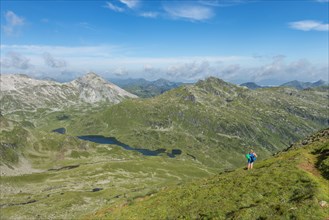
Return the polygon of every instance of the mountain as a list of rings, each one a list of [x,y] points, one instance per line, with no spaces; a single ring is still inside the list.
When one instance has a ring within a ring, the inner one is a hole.
[[[328,126],[327,102],[328,89],[320,90],[301,91],[291,88],[284,88],[280,87],[257,90],[251,90],[211,77],[205,80],[201,80],[194,85],[182,86],[150,99],[140,100],[129,100],[99,111],[85,117],[80,120],[76,120],[67,125],[67,129],[74,135],[96,134],[115,137],[124,143],[139,148],[156,149],[161,148],[182,150],[181,158],[188,160],[195,160],[207,166],[225,169],[231,169],[241,165],[241,154],[251,146],[266,157],[287,147],[291,143],[317,130]]]
[[[115,104],[120,102],[126,98],[136,98],[138,97],[124,90],[112,83],[105,80],[94,73],[88,73],[88,74],[73,81],[68,84],[72,86],[78,90],[79,98],[85,102],[89,103],[102,102],[107,101],[105,102],[115,103]]]
[[[111,83],[106,81],[94,73],[88,73],[86,75],[68,83],[61,83],[53,81],[33,79],[25,75],[20,75],[16,74],[12,75],[6,74],[1,74],[0,80],[1,88],[0,93],[1,109],[3,113],[18,111],[34,111],[37,109],[43,108],[62,109],[66,107],[84,104],[91,104],[105,102],[115,104],[127,98],[137,98],[137,96],[131,94]]]
[[[285,83],[279,86],[284,87],[292,87],[300,90],[310,88],[319,87],[328,85],[325,81],[321,80],[317,81],[313,83],[309,82],[302,82],[296,80],[292,81]]]
[[[245,82],[247,83],[240,84],[240,86],[244,86],[250,89],[254,90],[260,88],[262,88],[262,86],[260,86],[253,82]]]
[[[88,216],[89,219],[95,218],[100,219],[213,219],[326,219],[329,215],[329,191],[328,166],[329,158],[328,154],[329,148],[329,129],[326,129],[293,146],[293,150],[281,153],[264,161],[255,162],[254,170],[250,171],[240,168],[232,172],[224,173],[196,181],[165,189],[158,193],[139,198],[133,201],[126,201],[100,210]]]
[[[325,82],[326,81],[320,80],[315,82],[312,84],[312,87],[315,87],[326,86],[329,84]]]
[[[154,81],[148,81],[144,79],[127,79],[123,80],[119,79],[114,79],[110,81],[112,81],[121,87],[130,92],[140,97],[147,98],[156,96],[161,94],[174,88],[176,88],[182,85],[184,83],[176,82],[171,82],[167,80],[163,79],[159,79]]]

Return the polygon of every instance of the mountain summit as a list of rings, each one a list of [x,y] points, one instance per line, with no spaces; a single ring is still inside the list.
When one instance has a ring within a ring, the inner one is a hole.
[[[4,113],[12,112],[18,110],[33,111],[38,108],[52,108],[61,109],[65,107],[74,106],[78,104],[86,104],[106,102],[114,104],[118,103],[127,98],[136,98],[138,97],[124,90],[110,82],[108,82],[96,74],[94,73],[89,73],[81,77],[68,83],[62,83],[51,81],[34,79],[25,75],[15,74],[2,74],[0,79],[1,87],[0,93],[1,109]]]
[[[69,83],[78,90],[79,94],[79,98],[85,102],[89,103],[93,103],[97,102],[106,101],[113,103],[118,103],[126,98],[137,98],[137,96],[130,93],[124,90],[112,83],[107,81],[96,74],[91,72]]]

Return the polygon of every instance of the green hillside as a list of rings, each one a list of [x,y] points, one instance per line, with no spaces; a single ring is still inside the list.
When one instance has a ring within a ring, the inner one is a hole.
[[[169,188],[156,194],[108,207],[88,216],[87,219],[327,219],[329,215],[329,134],[328,128],[291,147],[288,151],[280,153],[275,156],[261,162],[257,161],[254,169],[250,171],[240,168],[232,172],[224,173],[209,178],[191,182],[174,188]]]
[[[21,165],[22,160],[27,160],[30,166],[43,169],[48,168],[68,158],[70,158],[75,154],[87,155],[91,152],[95,150],[95,144],[88,142],[82,141],[75,137],[60,134],[53,132],[47,132],[36,129],[33,123],[26,121],[19,122],[10,120],[3,116],[0,116],[0,165],[5,165],[12,169]]]
[[[125,150],[116,145],[100,144],[84,141],[72,136],[43,130],[38,127],[37,119],[35,119],[36,127],[30,122],[17,122],[1,116],[0,125],[0,193],[1,197],[0,204],[0,219],[14,220],[19,219],[77,219],[100,208],[111,204],[128,200],[132,201],[136,198],[154,193],[165,187],[172,186],[195,179],[203,178],[214,174],[215,170],[207,167],[193,160],[188,161],[181,157],[171,158],[164,154],[160,156],[145,156],[137,152]],[[48,115],[48,119],[56,125],[61,125],[71,120],[78,120],[79,114],[69,117],[61,112]],[[71,110],[70,114],[75,112]]]
[[[285,148],[295,141],[316,131],[327,126],[328,110],[326,104],[328,90],[320,90],[300,91],[289,88],[273,88],[259,89],[254,91],[227,83],[219,79],[211,77],[192,86],[185,86],[172,90],[154,98],[143,100],[128,100],[116,105],[89,115],[78,120],[72,120],[66,128],[73,135],[99,134],[106,136],[113,136],[125,143],[136,147],[154,149],[162,148],[171,149],[179,149],[183,151],[182,157],[187,159],[196,160],[208,166],[220,168],[231,169],[241,165],[244,152],[251,146],[264,158]]]
[[[17,153],[14,158],[10,157],[1,158],[0,171],[0,193],[1,197],[0,206],[1,219],[11,220],[22,219],[78,219],[87,214],[94,212],[100,208],[111,204],[128,200],[132,201],[136,198],[154,193],[165,187],[172,186],[185,182],[213,175],[215,171],[208,168],[194,161],[186,161],[179,158],[175,159],[164,156],[152,157],[144,156],[136,152],[127,151],[116,145],[102,145],[80,140],[71,136],[45,132],[27,131],[29,142],[21,141],[11,137],[6,133],[1,133],[2,137],[6,137],[4,148],[9,147],[8,143],[16,143],[19,148],[15,148],[13,152]]]

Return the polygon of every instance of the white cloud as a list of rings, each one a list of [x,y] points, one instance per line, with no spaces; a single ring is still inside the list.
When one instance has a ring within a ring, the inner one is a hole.
[[[129,75],[128,74],[128,70],[126,68],[122,67],[116,67],[112,72],[114,75],[120,77]]]
[[[10,69],[14,69],[25,70],[30,68],[34,66],[30,64],[30,59],[26,58],[25,56],[21,54],[16,52],[10,51],[11,52],[7,52],[5,57],[2,59],[1,60],[1,69],[7,68]]]
[[[106,2],[106,5],[104,7],[112,10],[118,12],[124,12],[125,11],[124,8],[122,8],[113,4],[110,2]]]
[[[15,35],[17,31],[18,28],[24,25],[25,25],[25,20],[24,18],[17,15],[13,12],[11,11],[7,11],[5,14],[5,25],[2,26],[3,29],[5,34],[10,35]]]
[[[155,18],[159,16],[159,13],[155,12],[143,12],[139,14],[140,16],[150,18]]]
[[[132,13],[133,15],[149,18],[156,18],[161,17],[167,19],[169,18],[182,19],[190,21],[201,21],[206,20],[212,18],[215,14],[214,8],[220,5],[217,5],[217,1],[213,2],[209,0],[199,1],[176,1],[178,0],[170,1],[163,1],[162,6],[151,11],[146,10],[148,7],[142,4],[140,0],[111,0],[113,1],[108,1],[104,7],[112,10],[118,12]],[[231,0],[230,4],[235,4],[243,0]],[[226,6],[228,5],[226,1],[222,4]]]
[[[165,4],[164,9],[171,17],[176,18],[181,18],[189,20],[198,21],[206,20],[211,18],[214,16],[214,12],[212,8],[204,6],[198,5],[177,4],[176,4]]]
[[[205,60],[203,61],[197,61],[186,63],[179,63],[172,65],[171,65],[167,68],[166,73],[171,79],[177,79],[194,80],[205,77],[205,76],[216,75],[216,68],[209,63],[209,61]]]
[[[298,30],[307,31],[313,31],[311,30],[318,31],[329,31],[329,24],[325,24],[321,22],[312,20],[301,20],[303,21],[290,22],[289,24],[290,28]]]
[[[67,62],[64,60],[59,59],[55,59],[50,53],[46,52],[43,55],[44,60],[46,65],[47,65],[52,68],[60,68],[65,67],[67,66]]]
[[[248,1],[249,0],[198,0],[199,3],[202,4],[210,6],[220,7],[224,7],[231,6],[244,3]]]
[[[139,0],[118,0],[123,4],[125,4],[128,8],[132,9],[137,7],[139,3]]]

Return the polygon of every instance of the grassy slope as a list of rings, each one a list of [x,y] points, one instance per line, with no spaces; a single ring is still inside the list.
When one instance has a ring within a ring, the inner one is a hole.
[[[155,98],[144,100],[129,100],[111,107],[104,111],[96,112],[80,120],[71,123],[67,128],[73,135],[90,134],[101,134],[107,136],[114,136],[123,142],[133,146],[153,149],[162,148],[178,148],[183,150],[184,155],[193,155],[199,161],[209,166],[221,168],[233,168],[242,165],[241,160],[247,148],[242,146],[254,146],[255,150],[264,158],[286,147],[298,139],[326,126],[328,109],[323,103],[327,102],[326,91],[299,91],[287,88],[273,88],[250,91],[224,82],[218,79],[212,78],[200,82],[194,86],[186,86],[175,89]]]
[[[248,171],[241,168],[229,173],[225,173],[179,186],[173,189],[164,190],[157,194],[120,205],[113,206],[100,210],[93,215],[89,215],[86,219],[327,219],[329,215],[329,206],[323,207],[319,206],[320,201],[329,201],[328,175],[329,151],[329,129],[312,137],[313,142],[309,142],[306,146],[299,143],[294,146],[295,149],[284,152],[262,162],[257,161],[253,171]]]
[[[1,198],[0,207],[1,219],[76,219],[88,213],[96,211],[100,208],[117,202],[132,201],[136,198],[143,197],[156,192],[165,187],[172,186],[177,184],[195,179],[203,178],[214,173],[197,163],[182,160],[163,157],[145,157],[130,151],[125,151],[118,147],[106,145],[98,145],[95,152],[90,152],[89,157],[69,158],[56,162],[52,168],[58,168],[72,166],[76,167],[31,174],[16,176],[0,176],[0,190]],[[91,192],[96,188],[102,188],[97,192]],[[29,201],[34,203],[27,204]]]
[[[27,158],[35,173],[13,176],[7,176],[7,171],[0,166],[0,207],[1,219],[73,219],[96,210],[100,207],[120,201],[133,200],[138,197],[142,197],[155,192],[164,187],[212,175],[214,171],[193,160],[186,160],[182,157],[170,158],[165,155],[154,157],[147,157],[135,152],[124,150],[120,147],[111,145],[100,145],[80,140],[72,136],[42,131],[38,128],[34,128],[32,123],[24,122],[17,122],[1,117],[0,148],[0,165],[7,165],[10,169],[19,168],[23,165],[22,158]],[[52,117],[58,118],[63,118],[61,113],[53,113]],[[62,125],[68,122],[64,120],[59,120],[57,125]],[[91,192],[96,188],[103,188],[98,192]]]
[[[82,141],[77,138],[65,135],[61,135],[53,132],[46,132],[35,129],[34,125],[32,123],[24,121],[20,122],[9,120],[1,116],[0,120],[1,124],[0,135],[0,153],[1,151],[0,160],[0,165],[6,165],[10,167],[20,165],[20,161],[22,157],[29,160],[35,168],[46,169],[54,165],[58,162],[62,161],[66,158],[70,158],[72,153],[86,155],[95,150],[95,144]]]

